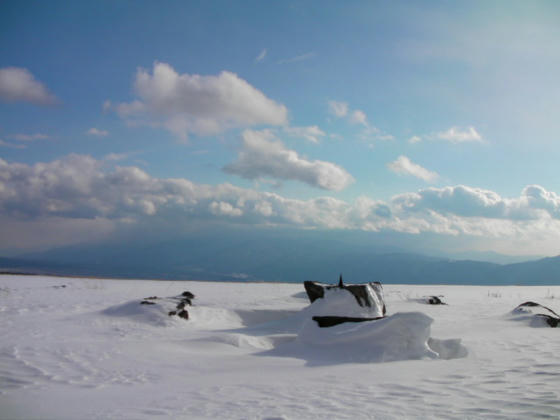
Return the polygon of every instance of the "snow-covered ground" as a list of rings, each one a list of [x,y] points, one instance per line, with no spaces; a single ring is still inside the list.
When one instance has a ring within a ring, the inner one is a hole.
[[[13,276],[0,276],[0,418],[73,418],[303,419],[502,418],[560,418],[560,329],[544,327],[525,313],[511,313],[518,304],[531,300],[560,312],[560,287],[397,285],[384,285],[388,319],[319,329],[311,317],[331,310],[318,300],[310,306],[302,284],[145,281]],[[159,299],[155,305],[139,304],[144,297],[176,297],[186,290],[195,294],[189,320],[167,315],[178,301]],[[448,305],[426,305],[423,297],[440,294]]]

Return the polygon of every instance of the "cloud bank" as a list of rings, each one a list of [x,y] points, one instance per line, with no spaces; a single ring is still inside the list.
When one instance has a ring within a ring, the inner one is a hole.
[[[134,91],[138,98],[132,102],[116,104],[115,110],[126,121],[145,123],[163,127],[186,141],[189,135],[207,136],[216,135],[233,128],[254,126],[262,124],[273,125],[287,125],[287,108],[268,98],[260,91],[233,73],[225,71],[216,76],[208,76],[177,73],[169,64],[155,62],[151,74],[145,69],[138,69],[134,84]]]
[[[514,240],[545,238],[560,239],[560,196],[537,185],[530,185],[524,188],[519,197],[505,198],[492,191],[460,185],[441,188],[428,188],[415,192],[397,195],[386,202],[363,196],[349,202],[326,196],[305,200],[295,199],[272,193],[237,187],[230,184],[209,185],[197,184],[182,178],[161,179],[153,177],[138,167],[113,165],[113,162],[80,155],[70,155],[61,159],[33,165],[0,161],[0,223],[1,227],[45,225],[47,220],[56,220],[59,226],[65,220],[72,221],[72,229],[80,230],[76,221],[96,220],[107,229],[110,224],[132,224],[140,222],[163,221],[176,227],[196,225],[203,221],[215,221],[256,226],[277,226],[307,228],[404,232],[412,234],[433,233],[443,235],[469,235],[491,239]],[[282,153],[286,153],[280,144],[274,145]]]

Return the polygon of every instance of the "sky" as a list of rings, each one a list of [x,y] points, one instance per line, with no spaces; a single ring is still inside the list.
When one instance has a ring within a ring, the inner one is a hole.
[[[553,1],[390,1],[306,1],[302,2],[150,1],[43,2],[6,0],[0,3],[0,232],[0,254],[9,255],[77,243],[109,240],[125,232],[164,236],[219,226],[241,226],[258,229],[309,229],[371,232],[371,237],[393,235],[421,243],[424,237],[442,250],[497,252],[510,255],[560,255],[560,177],[556,176],[559,158],[560,108],[560,3]]]

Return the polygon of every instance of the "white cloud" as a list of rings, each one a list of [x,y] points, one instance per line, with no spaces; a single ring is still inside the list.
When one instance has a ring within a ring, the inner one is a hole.
[[[287,108],[268,98],[260,91],[233,73],[224,70],[217,76],[208,76],[185,74],[179,74],[168,64],[156,62],[151,75],[146,69],[138,69],[134,85],[134,89],[139,99],[129,103],[120,103],[115,108],[118,114],[125,119],[164,127],[186,142],[190,133],[202,136],[217,135],[231,128],[246,127],[262,124],[283,125],[287,123]]]
[[[434,137],[437,139],[442,140],[448,141],[452,143],[475,142],[482,142],[482,136],[478,133],[474,127],[470,126],[465,129],[462,129],[458,127],[452,127],[446,131],[436,133]]]
[[[231,205],[230,203],[222,201],[216,202],[218,201],[214,201],[210,204],[209,208],[212,214],[219,216],[225,216],[238,217],[243,214],[242,210]]]
[[[293,137],[297,137],[302,138],[313,143],[319,143],[320,137],[324,137],[326,135],[318,126],[296,127],[292,127],[286,126],[284,128],[284,132]]]
[[[397,207],[408,212],[436,212],[443,215],[453,215],[457,217],[503,219],[519,221],[536,220],[543,218],[551,218],[560,219],[560,197],[553,192],[548,192],[542,186],[531,185],[524,188],[519,198],[506,199],[493,191],[461,185],[441,188],[429,188],[421,190],[416,193],[407,193],[396,196],[393,201]]]
[[[266,57],[267,53],[267,49],[265,47],[255,59],[255,62],[261,62]]]
[[[392,171],[398,174],[403,175],[410,175],[421,179],[428,182],[433,182],[438,179],[439,175],[435,172],[430,171],[419,165],[411,161],[408,157],[401,155],[394,161],[387,164],[387,167]]]
[[[290,150],[269,131],[261,131],[245,130],[242,135],[243,139],[243,147],[238,156],[237,161],[223,168],[226,172],[238,175],[248,179],[273,178],[287,180],[295,180],[306,183],[312,186],[329,190],[340,191],[354,181],[351,175],[339,166],[329,162],[315,160],[309,161],[299,156],[296,151]]]
[[[0,100],[8,102],[27,102],[39,105],[50,105],[58,102],[57,98],[47,90],[47,88],[40,82],[36,80],[29,70],[24,68],[12,67],[0,68]]]
[[[104,137],[109,135],[109,132],[105,130],[101,130],[93,127],[94,128],[91,128],[85,133],[93,136]]]
[[[422,141],[422,138],[419,136],[415,135],[411,137],[410,137],[408,141],[411,145],[412,144],[418,143]]]
[[[337,118],[341,118],[347,116],[349,111],[348,104],[344,102],[335,101],[331,100],[332,101],[328,101],[328,103],[329,113],[337,117]]]

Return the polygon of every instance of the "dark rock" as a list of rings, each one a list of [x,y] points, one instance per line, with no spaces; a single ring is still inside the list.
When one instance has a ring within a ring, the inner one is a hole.
[[[168,313],[169,316],[177,315],[177,312],[175,311],[171,311],[169,312]]]
[[[147,305],[155,305],[155,302],[147,301],[148,300],[144,300],[140,302],[140,304]]]
[[[552,328],[557,328],[559,323],[560,323],[560,318],[555,318],[549,315],[543,314],[539,314],[535,315],[544,318],[546,323]]]
[[[352,317],[332,316],[315,316],[311,318],[318,324],[318,326],[321,328],[331,327],[337,325],[348,322],[362,322],[382,319],[385,317],[363,318]]]
[[[559,315],[551,309],[538,303],[530,301],[527,301],[517,306],[514,310],[515,311],[520,309],[524,307],[530,307],[532,308],[539,307],[550,313],[552,315],[557,318],[560,318],[560,315]]]
[[[426,302],[429,304],[434,305],[447,305],[437,296],[430,296],[426,298]]]
[[[177,304],[176,309],[177,309],[179,310],[184,309],[185,305],[185,303],[183,302],[179,302],[181,303]]]
[[[156,300],[159,298],[156,296],[150,296],[152,297],[143,298],[146,300]]]
[[[177,315],[182,318],[188,320],[189,318],[189,316],[188,311],[184,310],[181,310]]]
[[[192,302],[191,299],[187,298],[183,298],[181,299],[181,303],[182,303],[186,305],[192,306]]]
[[[188,291],[184,291],[181,295],[189,299],[194,299],[195,297],[195,295]]]

